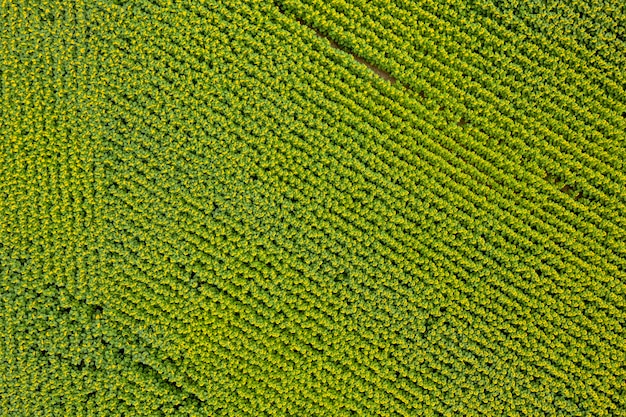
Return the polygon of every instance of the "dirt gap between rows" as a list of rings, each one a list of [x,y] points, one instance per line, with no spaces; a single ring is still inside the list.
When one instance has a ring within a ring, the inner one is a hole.
[[[335,49],[340,50],[349,54],[358,62],[364,65],[378,76],[392,84],[396,83],[396,79],[389,73],[374,65],[367,61],[363,58],[350,51],[343,48],[339,45],[333,40],[315,28],[309,25],[301,19],[297,18],[298,23],[314,31],[318,37],[326,39],[329,43],[331,47]]]
[[[317,36],[327,40],[332,48],[348,53],[358,62],[364,65],[378,76],[391,84],[395,84],[397,80],[391,74],[371,63],[354,53],[342,47],[332,39],[325,35],[317,29],[310,25],[300,18],[293,16],[298,23],[303,26],[314,31]],[[280,13],[291,18],[283,9],[280,4],[276,4],[277,7]]]

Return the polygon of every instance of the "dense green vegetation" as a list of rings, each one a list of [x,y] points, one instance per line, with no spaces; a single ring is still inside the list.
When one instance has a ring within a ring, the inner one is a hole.
[[[626,6],[621,1],[377,0],[137,0],[53,1],[2,1],[0,15],[0,416],[283,416],[626,416]]]

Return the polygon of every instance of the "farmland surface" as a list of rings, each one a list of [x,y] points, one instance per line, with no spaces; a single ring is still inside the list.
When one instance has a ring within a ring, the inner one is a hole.
[[[0,416],[626,416],[626,3],[620,0],[328,0],[3,0],[0,9]]]

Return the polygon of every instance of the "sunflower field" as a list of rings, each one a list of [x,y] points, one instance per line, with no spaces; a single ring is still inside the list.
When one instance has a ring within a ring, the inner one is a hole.
[[[1,0],[0,9],[0,417],[113,416],[626,416],[626,2],[617,0]]]

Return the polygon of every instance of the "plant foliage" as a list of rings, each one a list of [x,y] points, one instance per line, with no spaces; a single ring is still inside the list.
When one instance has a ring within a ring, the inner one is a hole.
[[[370,416],[626,416],[626,9],[621,1],[380,0],[43,0],[0,3],[0,414],[4,416]]]

